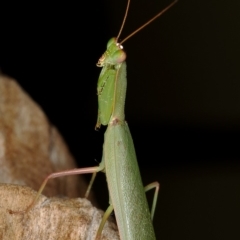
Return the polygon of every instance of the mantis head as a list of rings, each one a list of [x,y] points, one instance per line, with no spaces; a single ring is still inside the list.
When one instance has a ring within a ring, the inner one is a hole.
[[[107,49],[98,61],[97,65],[98,67],[102,67],[108,64],[109,65],[114,65],[122,63],[126,58],[126,54],[123,50],[123,46],[122,45],[118,43],[116,38],[112,38],[108,41],[107,45]]]

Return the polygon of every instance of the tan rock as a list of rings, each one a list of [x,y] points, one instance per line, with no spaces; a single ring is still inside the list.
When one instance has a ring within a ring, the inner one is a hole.
[[[1,75],[0,78],[0,182],[5,183],[10,183],[29,186],[35,190],[38,190],[42,182],[47,175],[53,172],[76,168],[73,158],[69,152],[62,138],[55,127],[51,125],[41,109],[21,88],[15,81],[7,77]],[[81,176],[69,176],[50,180],[46,186],[43,193],[49,196],[63,195],[71,197],[76,197],[83,196],[86,189],[86,185]]]
[[[31,202],[36,195],[36,192],[27,187],[23,186],[3,184],[0,184],[0,239],[5,240],[56,240],[76,240],[95,239],[96,233],[102,218],[103,212],[96,209],[88,200],[79,198],[73,199],[46,198],[45,196],[41,196],[35,207],[25,214],[11,214],[9,210],[16,211],[24,210]],[[120,240],[115,224],[107,222],[104,227],[101,238],[103,240]]]

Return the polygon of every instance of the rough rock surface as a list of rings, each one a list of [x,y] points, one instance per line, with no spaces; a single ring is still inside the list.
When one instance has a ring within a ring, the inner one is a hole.
[[[49,174],[58,171],[76,168],[73,158],[69,152],[62,138],[55,127],[50,124],[47,118],[41,109],[21,88],[15,81],[7,77],[0,75],[0,182],[5,183],[11,183],[21,185],[26,185],[36,190],[38,190],[45,177]],[[71,197],[76,197],[83,196],[86,189],[86,184],[82,179],[79,183],[80,176],[71,176],[54,179],[48,182],[43,193],[49,196],[63,195]]]
[[[28,187],[16,185],[0,184],[0,239],[5,240],[84,240],[82,239],[94,240],[101,220],[103,212],[94,208],[88,200],[79,198],[73,199],[47,198],[45,196],[41,196],[33,209],[23,214],[10,213],[10,210],[15,211],[20,211],[27,208],[37,193]],[[104,227],[101,238],[103,240],[120,240],[115,223],[107,222]]]

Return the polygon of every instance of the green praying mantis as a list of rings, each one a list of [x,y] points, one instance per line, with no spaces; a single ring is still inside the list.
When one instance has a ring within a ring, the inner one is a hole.
[[[107,129],[104,135],[103,153],[102,160],[99,166],[70,170],[51,174],[45,179],[38,192],[34,200],[24,212],[29,211],[35,204],[49,179],[70,175],[92,173],[93,175],[85,196],[87,198],[97,173],[101,171],[105,172],[107,180],[110,199],[110,204],[104,215],[96,236],[96,240],[101,238],[101,234],[105,223],[112,211],[114,210],[121,240],[151,240],[156,239],[153,227],[152,222],[157,200],[159,188],[159,183],[155,182],[148,185],[144,188],[142,182],[133,142],[129,128],[125,118],[124,110],[127,84],[126,73],[126,55],[121,44],[133,35],[165,12],[177,2],[176,0],[141,27],[118,44],[118,40],[125,22],[130,2],[130,0],[128,0],[127,8],[121,29],[117,38],[111,38],[107,44],[107,49],[98,61],[97,66],[102,68],[98,81],[97,87],[98,103],[98,115],[96,129],[103,125],[107,125]],[[146,198],[145,191],[155,188],[153,203],[151,213],[150,212]]]

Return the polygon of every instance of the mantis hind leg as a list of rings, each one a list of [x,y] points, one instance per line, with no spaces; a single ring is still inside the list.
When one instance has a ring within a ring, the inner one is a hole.
[[[113,206],[111,205],[109,205],[109,206],[105,212],[102,219],[99,227],[97,232],[96,239],[94,240],[100,240],[103,228],[106,222],[113,210]]]
[[[155,191],[153,201],[151,212],[151,219],[153,220],[154,215],[156,207],[157,200],[159,192],[160,186],[161,185],[157,182],[152,182],[154,183],[151,183],[144,187],[145,192],[146,192],[154,188],[155,188]]]

